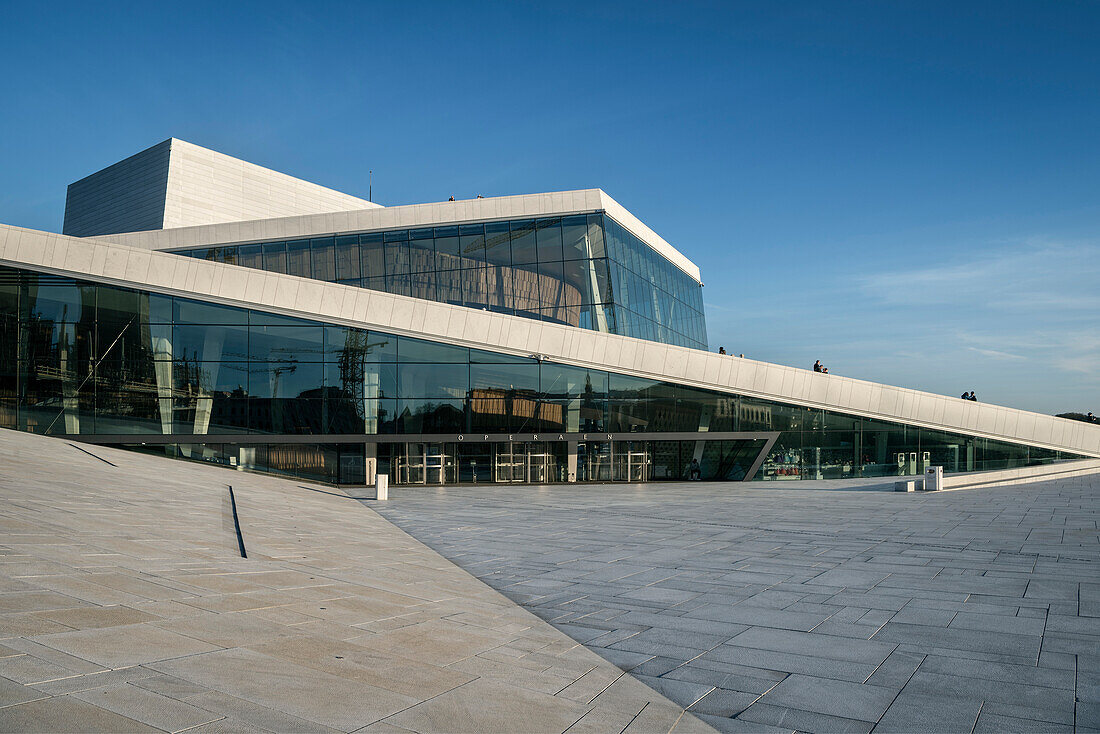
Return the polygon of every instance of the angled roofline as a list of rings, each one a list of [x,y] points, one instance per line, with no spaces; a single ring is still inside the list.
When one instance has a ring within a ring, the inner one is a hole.
[[[0,225],[0,264],[320,321],[526,356],[537,353],[552,361],[797,405],[1100,458],[1100,426],[1037,413],[800,369],[392,294],[175,255],[84,238]]]
[[[702,283],[699,267],[599,188],[417,204],[296,216],[97,236],[98,240],[153,250],[175,250],[196,247],[247,243],[386,229],[443,226],[472,221],[486,221],[548,216],[557,216],[604,211],[621,225],[696,281]]]

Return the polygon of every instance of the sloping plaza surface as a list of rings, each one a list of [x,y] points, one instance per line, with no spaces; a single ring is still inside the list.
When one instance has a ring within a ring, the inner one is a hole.
[[[0,429],[0,731],[387,732],[667,732],[712,731],[682,708],[483,584],[339,490]],[[241,558],[228,485],[232,485],[246,556]]]
[[[1100,720],[1100,475],[1056,481],[925,494],[861,491],[828,482],[790,489],[783,486],[697,483],[397,490],[379,512],[417,538],[722,731],[912,732],[1099,731]]]

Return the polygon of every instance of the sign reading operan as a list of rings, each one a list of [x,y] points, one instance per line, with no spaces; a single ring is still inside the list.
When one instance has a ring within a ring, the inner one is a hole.
[[[461,442],[467,439],[485,441],[553,441],[578,440],[585,441],[594,440],[601,441],[605,440],[610,441],[614,440],[614,434],[610,433],[604,434],[591,434],[568,434],[568,440],[566,434],[509,434],[506,439],[502,434],[481,434],[479,439],[477,435],[457,434],[456,440]]]

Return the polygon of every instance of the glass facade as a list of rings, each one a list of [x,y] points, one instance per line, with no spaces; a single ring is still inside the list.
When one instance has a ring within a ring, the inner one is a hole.
[[[187,249],[177,254],[316,279],[683,346],[707,349],[707,339],[700,284],[606,215],[597,213],[553,218],[488,222],[445,227],[364,232],[285,241]]]
[[[117,445],[136,445],[158,436],[146,450],[329,481],[362,481],[365,451],[376,450],[379,463],[399,481],[561,481],[569,459],[565,440],[435,442],[430,436],[466,434],[595,434],[576,445],[576,479],[637,481],[686,478],[692,459],[699,460],[704,479],[743,479],[765,439],[706,440],[708,432],[779,433],[755,478],[769,480],[886,476],[921,473],[928,464],[943,465],[948,472],[1008,468],[1076,457],[1058,452],[699,389],[669,383],[340,326],[0,267],[0,427],[57,435],[113,436]],[[305,267],[288,243],[280,252],[290,267]],[[700,438],[665,440],[668,433],[692,433]]]

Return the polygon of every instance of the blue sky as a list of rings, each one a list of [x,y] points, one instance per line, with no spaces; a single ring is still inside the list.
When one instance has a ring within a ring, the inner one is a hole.
[[[980,400],[1047,412],[1100,410],[1100,42],[1100,4],[1080,2],[596,3],[26,3],[0,0],[0,222],[59,231],[66,184],[172,135],[353,194],[366,194],[370,168],[377,202],[391,204],[600,186],[702,267],[711,346],[765,360],[806,367],[819,357],[835,373],[949,394],[975,389]]]

